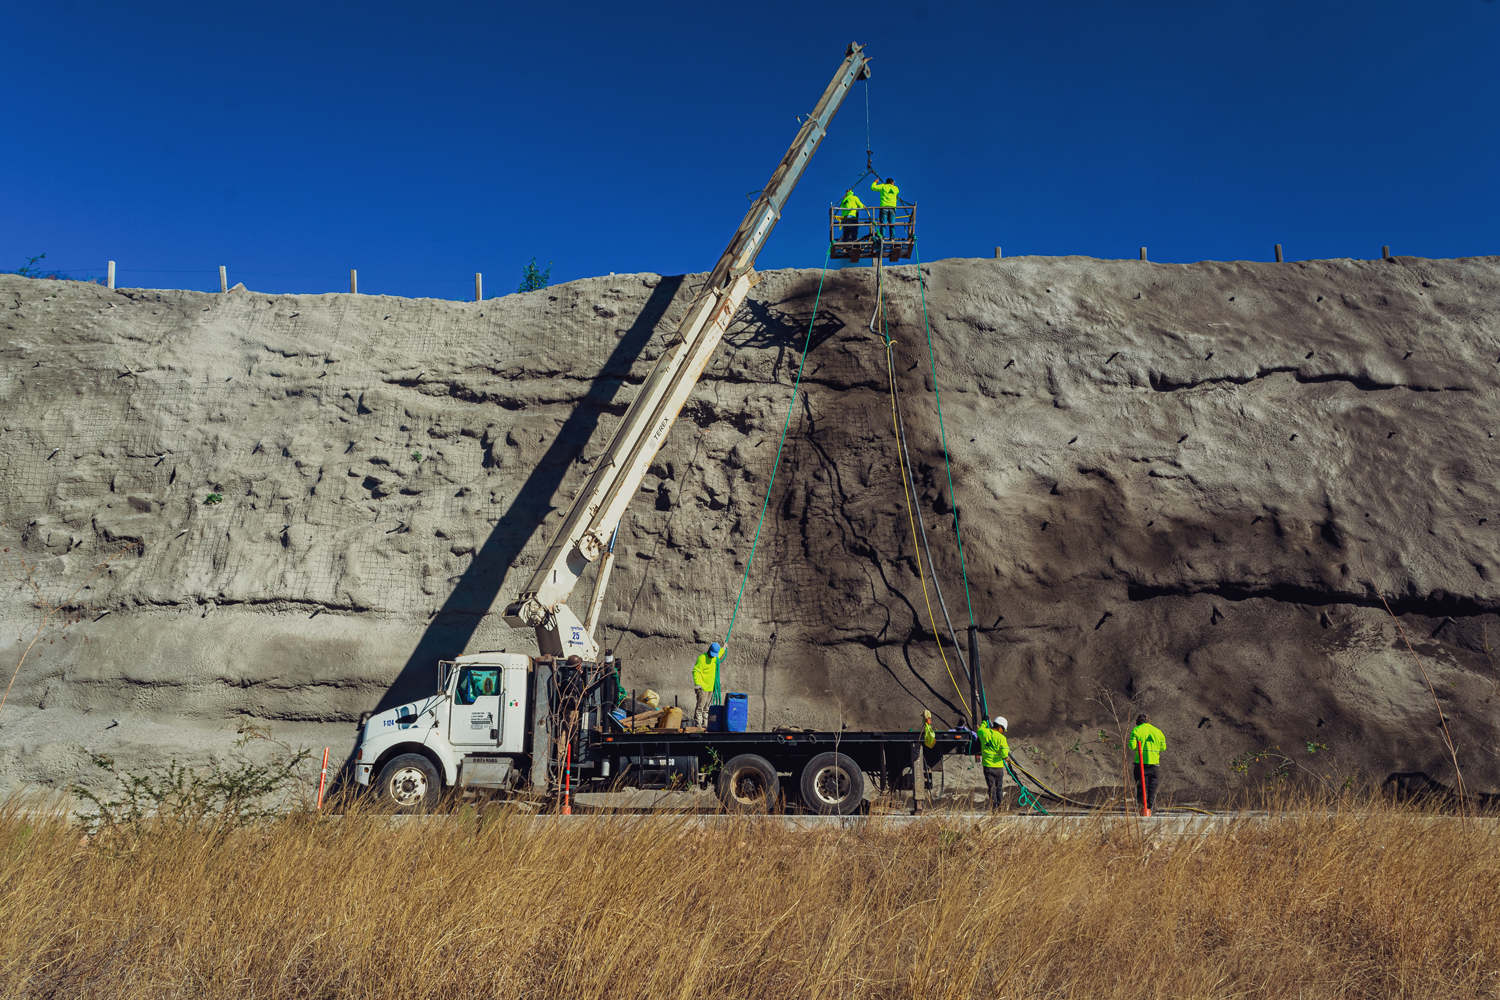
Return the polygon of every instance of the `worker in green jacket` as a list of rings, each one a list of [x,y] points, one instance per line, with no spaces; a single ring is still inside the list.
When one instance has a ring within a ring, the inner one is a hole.
[[[1131,770],[1139,787],[1146,810],[1154,812],[1156,805],[1156,795],[1159,782],[1159,763],[1161,751],[1165,748],[1165,737],[1163,731],[1151,724],[1148,714],[1142,713],[1137,716],[1136,725],[1129,736],[1129,746],[1131,753]]]
[[[708,712],[711,705],[719,667],[728,648],[714,641],[708,648],[707,652],[699,655],[693,668],[692,677],[696,695],[694,722],[697,726],[706,727],[708,722]]]
[[[882,226],[880,230],[883,239],[888,231],[884,227],[891,223],[894,211],[899,204],[899,188],[895,183],[893,179],[888,177],[883,183],[878,180],[872,182],[871,189],[879,194],[880,200],[880,209],[879,213]]]
[[[866,207],[851,188],[847,190],[839,206],[839,215],[844,221],[841,238],[841,242],[854,242],[858,240],[858,211]]]
[[[1010,754],[1006,732],[1008,722],[1004,716],[996,716],[993,721],[993,729],[987,720],[981,720],[978,729],[980,753],[974,758],[981,761],[992,810],[1003,810],[1003,787],[1006,762]]]

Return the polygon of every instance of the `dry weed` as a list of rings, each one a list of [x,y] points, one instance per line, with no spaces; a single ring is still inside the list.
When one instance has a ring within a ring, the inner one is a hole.
[[[909,827],[875,821],[847,829],[791,830],[774,821],[678,816],[527,817],[500,808],[406,821],[359,813],[319,820],[300,816],[223,835],[164,823],[127,842],[85,841],[66,818],[12,804],[0,814],[0,979],[7,997],[715,997],[1467,997],[1500,997],[1500,870],[1493,824],[1384,808],[1289,812],[1269,820],[1237,820],[1194,835],[1163,835],[1161,825],[1099,818],[1062,824],[999,826],[936,816]]]

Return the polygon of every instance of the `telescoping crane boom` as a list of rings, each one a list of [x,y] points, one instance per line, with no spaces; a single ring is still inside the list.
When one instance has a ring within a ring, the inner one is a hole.
[[[747,294],[758,278],[752,267],[761,248],[781,215],[782,209],[853,83],[870,77],[869,61],[860,45],[851,43],[840,67],[702,287],[621,422],[585,488],[577,496],[525,590],[504,611],[504,621],[515,628],[534,628],[541,655],[578,655],[587,662],[597,660],[598,648],[593,635],[613,564],[613,540],[617,526],[650,465]],[[567,603],[589,564],[602,559],[585,622],[580,620]]]

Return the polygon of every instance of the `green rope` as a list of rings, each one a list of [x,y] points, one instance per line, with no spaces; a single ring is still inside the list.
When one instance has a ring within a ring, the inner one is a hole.
[[[790,401],[759,518],[729,626],[725,633],[723,657],[727,658],[727,648],[742,601],[775,479],[789,429],[790,423],[800,389],[800,384],[810,347],[810,341],[821,299],[821,293],[826,277],[828,262],[831,256],[831,244],[823,267],[812,313],[794,385],[794,390]],[[722,701],[721,669],[716,669],[713,700],[716,705]]]
[[[945,429],[941,407],[941,398],[935,364],[935,357],[925,292],[925,283],[916,242],[913,240],[913,258],[918,274],[930,366],[946,472],[950,490],[949,499],[960,561],[961,572],[971,628],[976,624],[959,522],[957,498],[954,488]],[[983,696],[980,710],[985,717],[989,716],[987,696]]]
[[[1019,789],[1018,804],[1031,808],[1043,815],[1051,815],[1040,804],[1039,800],[1033,792],[1025,786],[1011,766],[1008,758],[1005,762],[1005,768],[1015,782]]]
[[[954,489],[945,430],[941,407],[941,401],[935,366],[935,358],[925,293],[925,280],[922,274],[919,252],[913,240],[913,255],[918,274],[932,378],[946,471],[950,489],[949,499],[952,512],[969,617],[970,625],[975,625],[974,614],[958,518],[957,498]],[[983,710],[988,711],[986,704]]]

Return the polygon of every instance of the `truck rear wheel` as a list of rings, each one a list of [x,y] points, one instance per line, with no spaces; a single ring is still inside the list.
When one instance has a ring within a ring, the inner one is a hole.
[[[717,797],[727,811],[741,813],[766,813],[772,809],[780,793],[779,777],[774,766],[764,758],[753,754],[742,754],[731,759],[721,768],[716,784]]]
[[[382,769],[375,786],[378,799],[383,806],[402,812],[429,812],[437,806],[441,790],[441,780],[436,767],[428,758],[420,754],[402,754],[390,760]]]
[[[863,801],[866,782],[863,772],[853,760],[841,753],[825,752],[812,758],[802,771],[799,786],[803,805],[813,812],[823,815],[851,815],[858,811]]]

